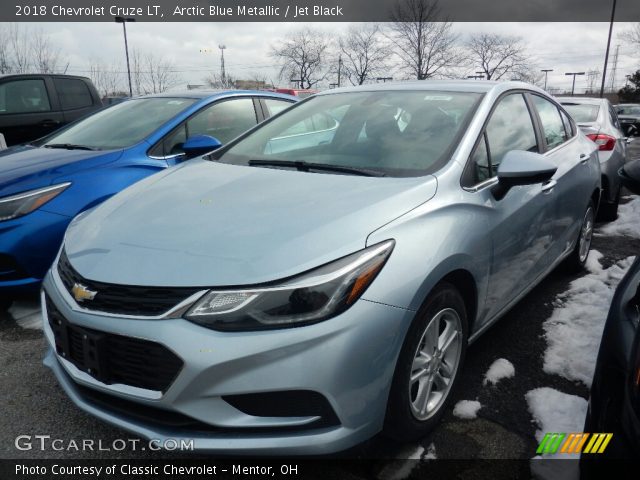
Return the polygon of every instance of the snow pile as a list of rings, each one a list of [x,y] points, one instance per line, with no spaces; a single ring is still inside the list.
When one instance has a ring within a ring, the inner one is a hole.
[[[628,236],[640,238],[640,196],[637,196],[630,201],[619,206],[618,215],[618,219],[617,220],[598,229],[599,233],[607,235],[620,236]]]
[[[587,410],[587,401],[581,397],[564,393],[548,387],[543,387],[529,391],[525,396],[529,410],[539,428],[536,432],[536,438],[539,443],[546,433],[557,432],[582,432]],[[577,458],[580,454],[561,454],[557,453],[553,455],[545,454],[544,458],[560,457],[564,459]]]
[[[486,374],[482,384],[486,386],[488,382],[494,385],[503,378],[512,378],[515,374],[515,369],[512,363],[505,359],[501,358],[493,362]]]
[[[37,302],[18,301],[9,309],[9,313],[19,326],[26,329],[42,329],[42,316],[40,307]]]
[[[387,464],[376,476],[380,480],[401,480],[406,479],[419,464],[424,454],[424,447],[417,445],[401,451],[396,457],[402,460],[394,460]],[[435,447],[432,443],[427,454],[427,459],[433,453],[434,457],[435,459]],[[433,452],[431,449],[433,445]]]
[[[547,346],[544,358],[544,371],[549,374],[557,374],[571,380],[582,381],[587,387],[591,386],[599,344],[606,319],[615,288],[633,261],[633,256],[621,261],[607,269],[603,269],[598,260],[602,255],[596,251],[592,251],[593,258],[586,267],[591,271],[586,275],[573,281],[567,291],[557,296],[554,302],[554,310],[550,318],[543,324]]]
[[[473,419],[477,418],[477,413],[482,406],[479,401],[472,400],[460,400],[455,406],[453,411],[453,415],[459,418],[464,419]]]

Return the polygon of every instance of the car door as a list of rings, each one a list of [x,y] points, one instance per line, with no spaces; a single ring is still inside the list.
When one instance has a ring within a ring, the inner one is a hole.
[[[492,247],[488,289],[485,305],[488,318],[495,316],[542,274],[550,264],[547,256],[552,240],[551,228],[548,220],[553,208],[551,197],[541,184],[514,187],[501,199],[496,199],[490,188],[497,183],[497,170],[505,154],[513,150],[538,152],[540,148],[539,138],[523,92],[514,92],[501,97],[497,102],[473,151],[462,183],[468,191],[480,196],[483,207],[488,210],[488,234],[491,238]]]
[[[550,259],[555,260],[568,251],[577,237],[586,207],[585,200],[590,198],[592,185],[590,168],[596,163],[589,161],[598,154],[593,143],[584,139],[566,113],[557,105],[545,97],[531,93],[530,98],[539,123],[543,142],[543,154],[558,168],[549,187],[549,195],[554,199],[554,210],[548,221],[553,222],[553,246],[550,252]]]
[[[34,140],[44,136],[56,129],[63,121],[63,114],[59,111],[57,98],[48,95],[52,88],[48,84],[51,80],[45,77],[31,77],[21,78],[10,78],[0,83],[0,133],[4,134],[7,145],[14,145]]]

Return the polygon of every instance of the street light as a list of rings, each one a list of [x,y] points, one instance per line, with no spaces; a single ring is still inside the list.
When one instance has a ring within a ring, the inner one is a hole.
[[[571,96],[575,95],[574,94],[575,84],[575,77],[579,75],[585,75],[585,72],[568,72],[564,74],[567,75],[571,75],[573,76],[573,80],[572,87]]]
[[[379,81],[383,81],[383,83],[386,83],[386,81],[392,81],[393,79],[393,77],[376,77],[376,81],[379,82]]]
[[[132,97],[132,86],[130,66],[128,47],[126,27],[126,22],[135,22],[135,18],[127,17],[127,18],[120,16],[115,16],[115,23],[122,23],[123,27],[124,38],[125,46],[126,59],[127,63],[127,68],[129,87],[130,97]]]
[[[540,71],[545,73],[544,91],[545,90],[546,92],[547,86],[547,78],[548,72],[552,72],[554,70],[552,69],[543,69]]]
[[[478,78],[483,78],[484,80],[485,76],[485,72],[483,71],[476,71],[475,73],[481,77]]]
[[[302,85],[303,79],[291,78],[290,77],[290,82],[293,83],[297,83],[300,89],[302,89]]]
[[[472,79],[483,79],[484,77],[484,75],[468,75],[467,78]]]

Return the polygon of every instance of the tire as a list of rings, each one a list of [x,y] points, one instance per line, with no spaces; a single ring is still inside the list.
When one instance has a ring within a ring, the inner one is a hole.
[[[595,208],[593,202],[590,201],[583,217],[583,220],[574,249],[565,261],[565,268],[570,273],[575,273],[583,270],[587,260],[591,246],[595,221]]]
[[[619,186],[614,202],[602,201],[597,215],[597,220],[605,222],[610,222],[616,220],[618,216],[618,209],[620,200],[621,190]]]
[[[458,381],[465,356],[468,336],[468,319],[464,301],[458,290],[451,284],[443,282],[432,291],[415,317],[406,336],[396,367],[387,406],[383,434],[392,439],[400,442],[413,441],[426,435],[438,422],[444,412]],[[421,373],[420,378],[411,382],[411,378]],[[437,327],[437,348],[434,334]],[[442,348],[449,339],[448,348]]]

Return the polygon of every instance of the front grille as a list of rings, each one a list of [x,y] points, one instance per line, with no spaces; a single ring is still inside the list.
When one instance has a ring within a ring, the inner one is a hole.
[[[107,384],[122,384],[155,391],[166,391],[177,376],[183,365],[182,360],[161,344],[145,340],[107,333],[74,325],[67,321],[47,295],[45,301],[49,324],[54,334],[56,353],[69,361],[79,369],[87,373],[100,382]]]
[[[197,288],[126,286],[94,281],[84,278],[72,267],[65,252],[63,250],[58,263],[58,273],[67,290],[72,294],[73,284],[81,284],[89,290],[97,292],[93,300],[83,302],[82,306],[94,311],[116,314],[139,316],[156,316],[165,313],[201,289]]]

